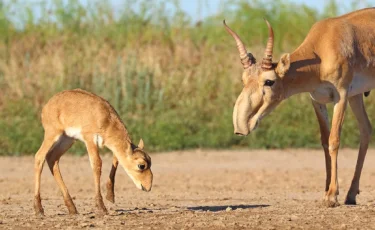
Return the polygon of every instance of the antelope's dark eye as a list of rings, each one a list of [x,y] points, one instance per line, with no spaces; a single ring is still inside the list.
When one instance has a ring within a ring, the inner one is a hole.
[[[143,164],[139,164],[138,167],[140,170],[144,170],[145,169],[145,165]]]
[[[264,85],[267,86],[272,86],[274,83],[274,81],[270,80],[266,80]]]

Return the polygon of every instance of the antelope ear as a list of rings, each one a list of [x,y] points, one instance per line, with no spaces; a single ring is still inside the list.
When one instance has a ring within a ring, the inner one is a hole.
[[[277,65],[276,70],[275,70],[277,74],[281,77],[283,77],[288,71],[290,67],[290,55],[288,52],[287,54],[283,54],[280,60]]]
[[[144,149],[144,143],[142,137],[139,142],[138,147],[139,148],[142,150]]]
[[[127,148],[126,151],[126,152],[129,156],[133,154],[133,150],[135,146],[134,144],[130,143],[129,143]]]

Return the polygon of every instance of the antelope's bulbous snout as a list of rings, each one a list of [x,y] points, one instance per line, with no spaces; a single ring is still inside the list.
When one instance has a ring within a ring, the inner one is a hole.
[[[236,132],[234,133],[238,136],[247,136],[249,134],[245,134],[240,132]]]
[[[234,129],[234,134],[240,136],[246,136],[250,133],[249,130],[239,130],[235,128]]]

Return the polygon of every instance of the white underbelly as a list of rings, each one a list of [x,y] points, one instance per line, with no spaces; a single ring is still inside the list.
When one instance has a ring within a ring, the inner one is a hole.
[[[84,140],[81,132],[81,128],[71,127],[69,127],[65,129],[65,133],[68,137],[72,137],[71,138],[80,140],[84,142]]]
[[[337,93],[333,85],[331,84],[324,84],[322,85],[314,90],[314,91],[310,93],[311,98],[316,101],[322,104],[325,104],[330,103],[336,100],[338,97]]]
[[[374,88],[375,88],[375,76],[362,74],[356,74],[353,79],[348,89],[348,97],[351,97],[369,91]],[[322,104],[330,103],[339,100],[339,96],[336,89],[334,85],[330,83],[326,83],[317,88],[312,92],[310,94],[312,99]]]
[[[374,88],[375,88],[375,76],[370,76],[362,74],[356,74],[353,79],[349,87],[349,97],[369,91]]]

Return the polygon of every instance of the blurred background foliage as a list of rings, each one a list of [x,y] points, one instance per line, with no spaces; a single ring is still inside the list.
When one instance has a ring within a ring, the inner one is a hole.
[[[182,9],[178,0],[138,1],[126,0],[116,10],[108,1],[96,0],[83,4],[77,0],[48,0],[26,5],[20,1],[0,2],[0,155],[34,154],[42,143],[43,131],[40,121],[40,112],[42,107],[53,94],[66,89],[82,88],[105,98],[115,107],[126,125],[135,143],[142,137],[148,151],[159,151],[198,148],[269,148],[320,147],[320,137],[318,125],[308,94],[295,95],[281,104],[276,110],[263,120],[259,128],[245,138],[233,135],[232,112],[234,103],[242,88],[240,78],[242,69],[234,43],[222,26],[223,18],[242,37],[250,51],[257,57],[261,57],[267,37],[267,28],[262,18],[267,18],[273,26],[276,37],[275,60],[284,52],[292,52],[303,40],[313,23],[321,19],[360,8],[357,1],[353,1],[350,9],[343,9],[337,1],[329,1],[321,12],[302,4],[297,4],[287,1],[259,1],[231,0],[222,1],[221,12],[199,20],[192,18]],[[343,129],[342,146],[357,147],[359,142],[359,133],[355,119],[349,109]],[[369,115],[374,124],[375,116],[374,93],[365,99]],[[82,144],[76,145],[70,152],[82,155],[86,151]]]

